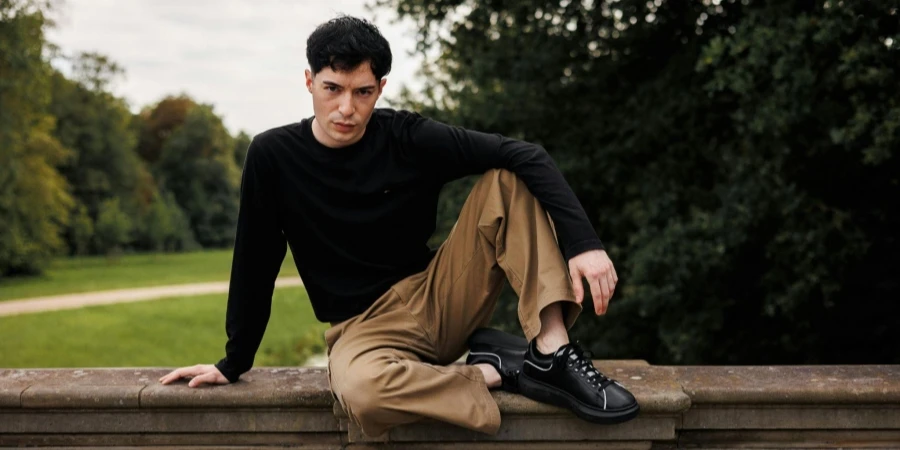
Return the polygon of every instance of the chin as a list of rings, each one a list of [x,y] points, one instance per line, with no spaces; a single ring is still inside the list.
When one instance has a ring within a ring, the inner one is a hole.
[[[351,143],[353,143],[359,139],[359,135],[353,134],[354,135],[339,133],[336,132],[330,135],[331,138],[335,143],[342,144],[341,146],[348,145]]]
[[[331,135],[334,140],[341,141],[349,141],[355,139],[359,137],[359,133],[345,133],[335,130]]]

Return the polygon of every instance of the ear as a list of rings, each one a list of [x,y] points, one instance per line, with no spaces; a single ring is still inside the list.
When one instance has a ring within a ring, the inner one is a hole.
[[[380,82],[379,91],[379,92],[383,91],[384,87],[386,84],[387,80],[386,78],[382,78]]]
[[[312,93],[312,86],[314,78],[314,77],[310,70],[306,68],[305,72],[305,76],[306,86],[310,93]]]

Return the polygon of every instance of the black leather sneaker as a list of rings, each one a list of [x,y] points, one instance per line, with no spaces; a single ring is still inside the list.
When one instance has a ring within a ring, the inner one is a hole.
[[[585,352],[575,343],[566,344],[551,355],[542,355],[537,351],[536,344],[533,340],[526,353],[523,369],[518,381],[521,394],[534,400],[570,409],[580,418],[594,423],[609,424],[624,422],[637,416],[640,408],[633,395],[620,384],[599,372],[593,365],[589,353]]]
[[[528,344],[526,339],[494,329],[486,328],[476,329],[467,341],[470,350],[466,363],[470,365],[486,363],[492,365],[500,374],[502,381],[502,389],[509,392],[518,393],[518,377],[521,371]]]

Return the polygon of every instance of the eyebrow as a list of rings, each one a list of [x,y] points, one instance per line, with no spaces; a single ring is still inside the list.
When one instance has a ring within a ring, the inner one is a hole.
[[[323,81],[323,84],[340,88],[344,88],[344,86],[342,86],[337,83],[330,81]],[[374,89],[376,85],[369,85],[367,86],[363,86],[355,89],[357,90],[361,90]]]

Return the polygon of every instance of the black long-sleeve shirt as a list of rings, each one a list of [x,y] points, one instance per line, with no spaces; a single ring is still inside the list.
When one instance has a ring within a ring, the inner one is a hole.
[[[500,136],[451,127],[410,112],[376,108],[360,141],[345,148],[327,148],[315,139],[311,130],[312,118],[264,132],[254,138],[248,150],[242,174],[240,205],[226,316],[226,356],[215,365],[232,382],[251,367],[269,319],[274,284],[289,243],[299,273],[305,285],[318,321],[339,322],[361,313],[396,282],[425,268],[435,253],[426,244],[434,231],[439,191],[446,182],[494,168],[506,168],[521,178],[552,218],[565,260],[585,251],[603,248],[584,210],[547,152],[540,146]]]

